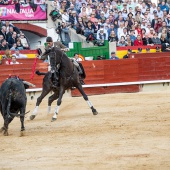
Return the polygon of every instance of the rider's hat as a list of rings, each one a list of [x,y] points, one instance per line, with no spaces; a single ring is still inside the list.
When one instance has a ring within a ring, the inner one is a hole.
[[[53,41],[52,37],[47,37],[46,40],[46,42],[53,42]]]

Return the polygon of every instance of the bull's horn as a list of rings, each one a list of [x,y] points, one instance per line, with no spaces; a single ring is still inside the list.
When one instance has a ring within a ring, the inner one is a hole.
[[[25,81],[23,81],[23,83],[33,87],[37,87],[35,85],[29,82]]]

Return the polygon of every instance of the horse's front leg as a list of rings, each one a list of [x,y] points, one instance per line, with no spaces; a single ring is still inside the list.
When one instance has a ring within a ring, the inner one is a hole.
[[[48,113],[50,113],[51,109],[51,105],[53,101],[58,99],[58,95],[59,97],[58,90],[57,92],[53,92],[55,93],[49,97],[48,100]]]
[[[58,118],[57,117],[59,110],[60,104],[61,106],[62,99],[64,92],[64,87],[61,87],[60,85],[59,96],[59,97],[57,101],[57,105],[55,109],[54,114],[51,121],[53,122],[54,121]]]
[[[86,102],[87,100],[87,102],[93,113],[93,115],[97,115],[99,113],[97,111],[89,100],[87,95],[85,93],[83,89],[81,84],[80,83],[76,86],[78,90],[79,90],[83,97]]]
[[[42,99],[52,90],[49,88],[45,89],[43,86],[43,90],[41,94],[37,99],[36,106],[33,112],[32,113],[31,117],[30,115],[30,120],[33,120],[36,116],[37,115],[39,106],[42,101]]]

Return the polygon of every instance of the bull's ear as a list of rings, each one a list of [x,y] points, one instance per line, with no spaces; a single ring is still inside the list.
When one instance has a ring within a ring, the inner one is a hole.
[[[25,84],[24,85],[25,89],[28,89],[29,87],[29,85]]]

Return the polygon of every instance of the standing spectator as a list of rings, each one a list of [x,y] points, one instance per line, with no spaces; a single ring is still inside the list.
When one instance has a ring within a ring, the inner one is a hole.
[[[139,34],[138,36],[137,34],[137,38],[134,42],[134,46],[143,46],[143,43],[141,35]]]
[[[14,31],[11,37],[10,38],[9,36],[8,43],[10,49],[13,45],[13,44],[17,42],[17,33],[15,32]]]
[[[70,33],[69,29],[66,24],[67,23],[63,22],[62,23],[61,35],[60,35],[62,43],[66,46],[68,47],[70,42],[71,42],[71,41],[69,33]]]
[[[121,22],[119,27],[118,30],[117,34],[118,38],[119,40],[120,38],[123,33],[124,26],[124,22]]]
[[[6,37],[6,26],[2,26],[2,27],[0,31],[0,35],[3,35],[3,38],[7,40]]]
[[[10,36],[11,38],[14,31],[13,26],[11,26],[9,27],[9,31],[6,35],[6,39],[8,40],[9,38]]]
[[[76,11],[72,11],[72,13],[70,17],[69,16],[69,21],[71,24],[72,28],[76,29],[76,27],[75,27],[78,21],[78,17],[76,13]]]
[[[120,58],[118,57],[117,57],[115,52],[111,52],[110,60],[118,60]]]
[[[84,23],[83,23],[81,18],[79,18],[76,26],[76,33],[79,34],[84,35],[84,31],[85,27]]]

